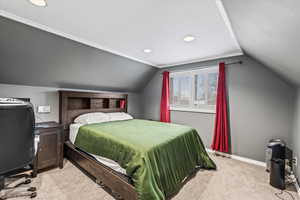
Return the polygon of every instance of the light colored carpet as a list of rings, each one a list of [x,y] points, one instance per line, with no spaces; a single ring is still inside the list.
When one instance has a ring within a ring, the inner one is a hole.
[[[188,182],[172,200],[272,200],[277,199],[274,194],[274,193],[279,191],[268,184],[268,175],[263,168],[227,158],[219,157],[212,155],[212,159],[216,162],[218,169],[217,171],[199,171],[195,177]],[[113,198],[95,183],[72,164],[66,160],[63,169],[56,169],[38,174],[38,177],[34,179],[33,185],[38,188],[38,196],[34,199],[39,200],[113,200]],[[292,199],[287,194],[283,194],[282,197],[287,200]],[[300,200],[295,191],[290,191],[296,199]],[[23,198],[18,198],[19,200]]]

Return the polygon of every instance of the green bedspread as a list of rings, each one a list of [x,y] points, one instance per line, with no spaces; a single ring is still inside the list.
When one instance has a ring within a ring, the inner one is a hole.
[[[80,128],[75,143],[77,147],[87,152],[114,160],[119,163],[122,168],[126,169],[127,175],[131,177],[140,200],[163,200],[168,196],[176,192],[180,189],[182,181],[199,166],[206,169],[216,169],[214,162],[209,157],[205,150],[204,146],[196,130],[186,126],[145,120],[132,119],[134,120],[117,121],[85,125]]]

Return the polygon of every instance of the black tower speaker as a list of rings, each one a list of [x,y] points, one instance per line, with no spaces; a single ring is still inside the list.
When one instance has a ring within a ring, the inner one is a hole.
[[[285,160],[283,159],[272,159],[271,162],[270,179],[270,184],[274,187],[278,189],[283,190],[286,188],[285,183]]]

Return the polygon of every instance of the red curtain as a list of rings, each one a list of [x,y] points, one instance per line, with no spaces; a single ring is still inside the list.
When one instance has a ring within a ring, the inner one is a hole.
[[[169,87],[169,73],[168,71],[164,71],[163,73],[162,90],[161,98],[160,113],[160,121],[163,122],[170,122],[170,118],[169,101],[169,92],[170,94]]]
[[[216,106],[215,125],[213,143],[212,142],[211,148],[214,150],[227,153],[229,152],[229,139],[228,120],[227,103],[227,99],[225,79],[225,63],[220,63],[219,66],[219,76],[218,80],[217,97]]]

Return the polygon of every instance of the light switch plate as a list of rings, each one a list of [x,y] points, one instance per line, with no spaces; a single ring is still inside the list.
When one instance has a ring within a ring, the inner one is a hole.
[[[50,113],[51,112],[50,105],[45,105],[47,106],[38,106],[38,113]]]

